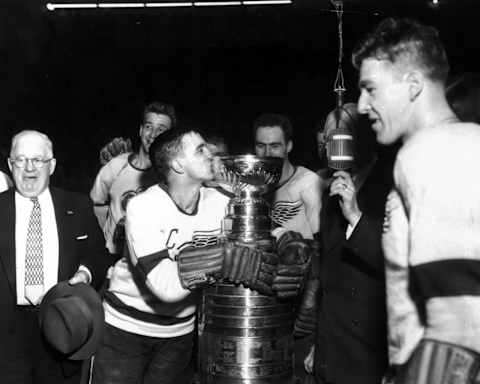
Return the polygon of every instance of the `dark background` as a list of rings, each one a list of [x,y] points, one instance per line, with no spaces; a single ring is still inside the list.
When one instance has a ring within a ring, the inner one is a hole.
[[[335,105],[333,85],[337,69],[337,19],[329,0],[293,0],[294,5],[171,9],[108,9],[47,11],[42,0],[0,0],[0,146],[5,156],[12,134],[24,128],[40,129],[51,137],[58,162],[55,183],[70,189],[87,192],[99,167],[98,150],[114,136],[137,137],[143,104],[154,99],[174,103],[181,121],[189,121],[226,136],[233,153],[244,152],[251,148],[251,123],[261,112],[280,112],[290,116],[295,128],[293,161],[313,168],[317,167],[315,128]],[[438,27],[450,57],[453,78],[464,72],[477,72],[479,67],[478,19],[480,12],[478,0],[439,0],[439,7],[431,7],[428,0],[344,0],[343,28],[345,53],[344,68],[347,101],[355,101],[357,75],[350,62],[350,52],[360,37],[386,16],[410,16]]]

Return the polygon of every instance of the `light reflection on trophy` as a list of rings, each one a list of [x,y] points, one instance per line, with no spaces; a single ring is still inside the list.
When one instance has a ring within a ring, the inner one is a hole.
[[[201,384],[291,384],[293,380],[293,309],[290,302],[280,301],[276,297],[263,295],[242,286],[226,283],[218,283],[204,290],[199,313],[199,368]],[[229,203],[226,216],[223,222],[223,235],[228,240],[268,249],[273,248],[273,240],[271,234],[272,225],[269,205],[261,196],[277,183],[281,175],[283,161],[278,158],[261,158],[251,155],[221,157],[215,171],[217,183],[226,184],[236,193]]]

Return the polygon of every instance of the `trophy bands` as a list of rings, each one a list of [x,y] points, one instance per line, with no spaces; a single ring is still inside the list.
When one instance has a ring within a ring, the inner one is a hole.
[[[283,301],[273,296],[267,296],[239,285],[224,283],[218,283],[207,288],[203,292],[199,315],[199,365],[201,384],[293,384],[293,309],[290,302]],[[215,170],[216,180],[220,183],[228,184],[235,194],[229,203],[222,227],[223,235],[229,240],[266,249],[272,249],[274,245],[271,233],[272,225],[269,205],[261,196],[278,183],[282,170],[282,159],[268,157],[262,158],[251,155],[220,157]]]

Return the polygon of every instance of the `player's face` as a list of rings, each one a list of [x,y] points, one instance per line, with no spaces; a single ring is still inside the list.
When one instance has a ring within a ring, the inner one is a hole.
[[[262,157],[275,157],[284,159],[288,157],[288,153],[292,150],[292,142],[290,141],[286,142],[283,132],[281,128],[277,126],[268,126],[266,127],[260,127],[256,130],[255,139],[255,151],[257,156]]]
[[[367,114],[372,123],[372,128],[376,134],[378,142],[384,144],[390,144],[405,136],[408,132],[411,113],[411,102],[409,90],[409,84],[406,78],[406,74],[402,74],[393,64],[385,60],[379,60],[375,58],[367,58],[361,63],[359,84],[360,90],[360,96],[358,102],[358,113]]]
[[[48,187],[50,178],[54,171],[56,163],[50,152],[44,139],[35,133],[31,133],[20,137],[11,152],[9,161],[9,165],[15,184],[17,191],[22,195],[29,198],[38,196],[42,192]],[[25,159],[23,164],[14,160]]]
[[[150,112],[144,115],[144,121],[140,128],[139,134],[142,148],[145,153],[148,153],[150,146],[155,138],[162,133],[171,128],[172,123],[170,117],[166,115]]]
[[[201,182],[212,180],[214,176],[212,165],[212,156],[203,138],[197,133],[192,132],[187,134],[182,138],[183,150],[183,155],[179,160],[183,167],[184,172],[193,180]]]

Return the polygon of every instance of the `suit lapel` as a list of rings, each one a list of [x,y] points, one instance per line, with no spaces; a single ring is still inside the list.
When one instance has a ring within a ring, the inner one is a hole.
[[[325,234],[324,243],[325,251],[327,252],[344,241],[347,226],[347,222],[343,216],[336,197],[328,197],[326,201],[325,209],[325,213],[326,221],[329,224],[322,227],[322,232],[323,230]]]
[[[58,271],[58,282],[66,279],[69,272],[68,258],[63,256],[68,254],[68,249],[72,249],[70,244],[72,237],[70,234],[70,227],[68,224],[68,215],[74,213],[68,207],[68,203],[59,189],[51,188],[51,193],[55,214],[58,236],[58,248],[59,252]]]
[[[326,230],[325,249],[327,252],[344,241],[348,224],[342,213],[337,197],[327,197],[326,204],[326,213],[329,224]],[[368,188],[365,187],[369,185],[372,173],[371,170],[377,163],[375,160],[365,171],[364,178],[357,192],[357,202],[362,210],[364,196],[368,196]]]
[[[0,250],[1,262],[13,296],[16,297],[16,265],[15,261],[16,257],[15,238],[15,191],[13,188],[9,190],[7,199],[5,201],[6,203],[3,208],[0,230],[2,237]]]

